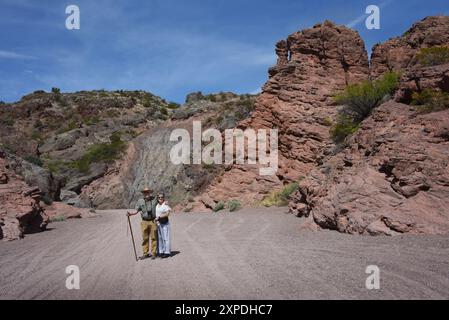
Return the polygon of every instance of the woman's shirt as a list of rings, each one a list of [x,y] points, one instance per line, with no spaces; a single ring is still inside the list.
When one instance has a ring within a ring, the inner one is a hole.
[[[164,202],[164,203],[156,205],[156,217],[160,217],[161,215],[166,213],[172,209]]]

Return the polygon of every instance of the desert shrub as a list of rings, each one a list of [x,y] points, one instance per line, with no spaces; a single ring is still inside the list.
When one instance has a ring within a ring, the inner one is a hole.
[[[333,125],[333,121],[329,118],[325,118],[327,119],[324,119],[322,124],[325,126],[330,127]]]
[[[101,161],[110,162],[119,158],[119,157],[125,149],[125,142],[122,141],[119,132],[115,132],[110,137],[110,143],[102,143],[96,144],[90,147],[87,151],[81,158],[77,160],[72,163],[72,167],[77,169],[83,173],[89,173],[89,168],[92,163],[101,162]]]
[[[68,167],[67,163],[66,163],[61,160],[44,159],[43,163],[43,167],[50,171],[52,173],[58,173],[62,170]]]
[[[43,161],[38,157],[34,155],[28,155],[24,157],[24,161],[25,160],[31,163],[41,167],[43,166]]]
[[[110,118],[118,117],[120,114],[120,112],[116,109],[108,109],[106,112],[106,116]]]
[[[75,120],[71,120],[66,126],[64,129],[66,132],[69,131],[73,130],[77,128],[78,128],[78,122]]]
[[[31,134],[31,139],[32,139],[39,143],[40,144],[41,144],[45,141],[44,140],[41,133],[37,130],[34,130]]]
[[[131,138],[137,138],[135,137],[139,136],[139,134],[136,130],[130,129],[123,131],[124,134],[127,134],[131,136]]]
[[[44,127],[44,125],[40,119],[37,119],[34,124],[34,128],[38,129],[39,130],[43,129]]]
[[[278,206],[287,206],[290,199],[290,196],[296,191],[298,190],[299,186],[300,185],[296,182],[292,182],[285,186],[282,190],[273,192],[262,200],[262,205],[267,206],[265,207]]]
[[[58,88],[54,87],[52,87],[51,92],[55,94],[60,94],[61,92],[62,91]]]
[[[50,222],[61,222],[66,220],[66,217],[63,215],[59,215],[61,216],[54,216],[49,218]]]
[[[436,46],[434,47],[426,48],[422,48],[418,54],[416,56],[420,64],[426,66],[433,66],[442,64],[447,63],[449,62],[449,49],[448,47],[440,46]]]
[[[211,94],[205,97],[212,102],[217,102],[217,99],[215,95]]]
[[[373,81],[366,81],[356,84],[348,85],[344,91],[335,96],[335,102],[343,107],[339,112],[336,123],[330,129],[330,133],[336,143],[341,143],[349,135],[355,132],[358,128],[358,124],[371,114],[372,110],[380,104],[386,97],[394,92],[398,85],[400,75],[394,72],[390,72],[383,75],[380,79]]]
[[[394,72],[390,72],[383,75],[380,79],[373,81],[366,81],[356,84],[348,85],[344,91],[335,96],[335,102],[340,105],[344,106],[341,112],[342,113],[352,118],[357,123],[365,119],[372,111],[383,99],[387,95],[393,93],[398,86],[399,74]]]
[[[179,104],[174,102],[170,102],[167,106],[167,108],[172,109],[172,110],[175,109],[179,108],[180,106]]]
[[[240,201],[234,199],[229,201],[228,202],[228,208],[230,212],[232,212],[238,210],[241,206],[241,205]]]
[[[0,122],[2,124],[6,126],[13,126],[15,122],[13,118],[3,118],[5,119],[1,119]]]
[[[160,110],[161,114],[166,116],[167,114],[168,116],[168,112],[166,108],[165,107],[161,107]]]
[[[85,124],[88,125],[93,125],[98,124],[101,120],[101,118],[97,115],[93,116],[87,117],[84,119]]]
[[[412,98],[412,105],[418,105],[421,112],[432,112],[444,110],[449,108],[449,94],[445,92],[438,91],[433,89],[425,89],[424,91],[418,92],[413,93]]]
[[[217,212],[224,209],[224,203],[222,202],[218,202],[220,203],[217,203],[213,209],[214,212]]]
[[[345,139],[348,136],[352,134],[357,131],[358,127],[358,124],[354,122],[352,118],[342,114],[341,114],[337,116],[337,120],[335,124],[331,127],[330,132],[331,137],[335,143],[342,143]]]
[[[41,196],[41,200],[47,205],[51,205],[53,203],[53,199],[48,196],[49,195],[44,194]]]

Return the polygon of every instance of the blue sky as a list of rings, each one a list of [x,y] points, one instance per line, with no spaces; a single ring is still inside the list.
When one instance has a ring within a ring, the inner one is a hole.
[[[172,101],[183,102],[187,93],[198,90],[205,92],[232,91],[238,93],[256,93],[267,79],[267,68],[275,63],[274,44],[294,32],[328,19],[340,24],[349,25],[359,31],[369,51],[374,44],[401,34],[415,22],[429,15],[449,14],[449,1],[435,0],[373,0],[369,1],[351,0],[315,0],[311,1],[291,0],[148,0],[144,1],[90,0],[51,1],[47,0],[0,0],[0,100],[9,102],[18,100],[21,96],[38,89],[49,90],[53,87],[59,87],[64,92],[97,89],[141,89],[149,91]],[[381,30],[367,30],[365,26],[365,8],[372,3],[381,7]],[[81,16],[81,30],[66,30],[65,25],[66,16],[65,9],[70,4],[79,5]]]

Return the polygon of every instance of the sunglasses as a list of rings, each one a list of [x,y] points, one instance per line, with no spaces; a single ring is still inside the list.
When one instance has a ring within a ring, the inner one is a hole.
[[[164,197],[158,197],[158,199],[164,199]]]

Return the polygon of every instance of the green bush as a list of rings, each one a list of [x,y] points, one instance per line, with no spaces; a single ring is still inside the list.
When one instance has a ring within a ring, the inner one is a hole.
[[[344,91],[335,96],[335,102],[340,105],[344,106],[341,112],[342,113],[352,118],[356,122],[358,123],[365,119],[382,100],[385,96],[394,92],[398,85],[399,74],[394,72],[390,72],[383,75],[380,79],[373,81],[366,81],[356,84],[348,85]]]
[[[433,66],[442,64],[447,63],[449,62],[449,49],[448,47],[440,46],[436,46],[434,47],[426,48],[422,48],[418,54],[416,56],[420,64],[426,66]]]
[[[1,124],[5,125],[6,126],[13,126],[15,122],[14,119],[10,118],[5,118],[0,120]]]
[[[77,169],[83,173],[88,173],[91,164],[103,161],[108,162],[118,159],[120,155],[124,152],[126,146],[125,142],[121,141],[120,135],[118,131],[110,136],[111,143],[104,143],[96,144],[90,147],[87,151],[81,158],[77,160],[72,163],[72,167]]]
[[[352,118],[342,114],[341,114],[337,116],[337,122],[331,127],[330,132],[331,137],[335,143],[340,143],[344,141],[346,137],[352,134],[357,131],[358,127],[358,124],[353,121]]]
[[[299,186],[300,185],[296,182],[292,182],[285,186],[282,190],[273,192],[262,200],[262,205],[267,206],[265,207],[278,206],[284,206],[288,205],[288,203],[292,194],[298,190]]]
[[[66,220],[66,217],[63,215],[59,216],[56,216],[50,217],[50,222],[61,222]]]
[[[43,166],[43,164],[42,160],[38,157],[34,155],[28,155],[24,157],[24,161],[25,160],[31,163],[41,167]]]
[[[222,202],[218,202],[220,203],[217,203],[213,209],[214,212],[217,212],[224,209],[224,203]]]
[[[179,104],[174,102],[170,102],[167,106],[167,108],[172,109],[176,109],[180,107],[180,106]]]
[[[228,208],[230,212],[233,212],[241,208],[241,204],[240,201],[234,199],[229,201],[228,202]]]
[[[45,159],[43,165],[43,167],[50,171],[52,173],[58,173],[62,170],[66,168],[69,165],[61,160],[57,160]]]
[[[412,98],[412,104],[420,106],[419,109],[422,112],[432,112],[444,110],[449,108],[449,94],[445,92],[438,91],[433,89],[425,89],[424,91],[418,92],[413,93]]]
[[[101,118],[97,115],[93,116],[87,117],[84,119],[85,124],[88,125],[93,125],[98,124],[101,120]]]
[[[339,112],[336,123],[330,129],[331,136],[336,143],[340,143],[344,141],[347,136],[355,132],[358,128],[358,124],[371,114],[372,110],[380,104],[386,97],[394,92],[398,85],[400,75],[394,72],[390,72],[383,75],[380,79],[373,81],[364,81],[360,83],[347,86],[345,90],[335,96],[335,102],[343,107]]]
[[[53,203],[53,199],[51,199],[48,195],[44,194],[43,196],[42,194],[41,200],[47,205],[51,205]]]
[[[52,87],[51,92],[55,94],[60,94],[61,92],[62,91],[58,88],[54,87]]]
[[[161,107],[160,110],[161,114],[166,116],[167,114],[168,116],[168,112],[166,108],[165,107]]]

